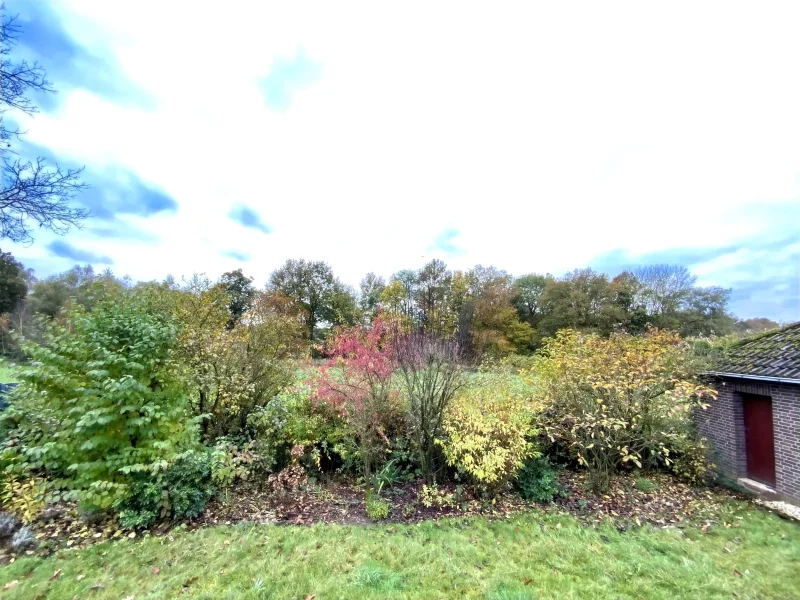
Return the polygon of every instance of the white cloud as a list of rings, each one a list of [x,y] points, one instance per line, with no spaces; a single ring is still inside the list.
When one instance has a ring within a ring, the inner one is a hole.
[[[114,257],[116,271],[141,278],[204,271],[214,275],[237,264],[221,253],[235,251],[253,256],[244,267],[261,281],[288,257],[324,258],[351,285],[370,269],[382,274],[423,264],[441,232],[457,229],[460,254],[447,259],[454,268],[493,263],[512,272],[561,271],[586,264],[614,248],[640,255],[674,248],[727,246],[749,236],[769,237],[784,208],[800,204],[800,88],[796,81],[798,4],[747,5],[728,3],[501,3],[404,3],[401,8],[373,3],[137,2],[74,1],[54,4],[68,31],[95,50],[113,54],[127,77],[156,99],[154,109],[126,108],[80,90],[67,94],[57,114],[39,116],[27,125],[30,140],[91,165],[122,165],[172,195],[181,205],[177,214],[129,221],[141,223],[163,240],[153,246],[110,240],[92,241],[93,250]],[[319,81],[295,90],[289,110],[274,112],[266,106],[259,84],[277,59],[296,56],[299,50],[322,67]],[[275,231],[268,236],[241,227],[226,217],[237,202],[254,208]],[[773,218],[749,219],[746,208],[771,202]],[[714,264],[701,267],[703,279],[716,284]],[[44,260],[43,243],[23,253]]]

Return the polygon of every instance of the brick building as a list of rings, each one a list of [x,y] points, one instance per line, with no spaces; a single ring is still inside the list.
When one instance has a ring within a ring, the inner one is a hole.
[[[793,325],[745,341],[734,348],[724,363],[713,372],[719,395],[706,410],[698,411],[696,417],[699,432],[710,440],[714,448],[716,461],[721,471],[747,487],[800,504],[800,322]]]

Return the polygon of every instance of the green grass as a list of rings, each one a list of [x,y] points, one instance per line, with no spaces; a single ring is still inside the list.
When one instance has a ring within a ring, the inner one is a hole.
[[[13,375],[14,368],[4,359],[0,358],[0,383],[13,383],[18,382],[18,378]]]
[[[0,587],[13,580],[20,582],[1,594],[4,599],[63,598],[153,599],[178,597],[184,585],[186,598],[203,599],[314,598],[486,598],[496,600],[532,598],[609,599],[779,599],[800,598],[800,526],[736,502],[725,509],[728,526],[716,525],[707,531],[641,528],[621,533],[612,527],[587,528],[568,516],[534,512],[502,521],[458,519],[407,526],[354,527],[321,525],[311,527],[238,525],[172,533],[172,538],[153,538],[108,542],[80,550],[66,550],[46,559],[24,558],[0,570]]]

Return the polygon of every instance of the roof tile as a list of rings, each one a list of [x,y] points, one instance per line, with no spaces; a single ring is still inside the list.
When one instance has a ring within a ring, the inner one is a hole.
[[[800,380],[800,322],[744,341],[732,349],[723,364],[714,370],[719,373],[729,373]]]

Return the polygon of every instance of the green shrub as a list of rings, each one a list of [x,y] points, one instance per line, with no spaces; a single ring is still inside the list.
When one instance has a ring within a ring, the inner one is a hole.
[[[215,489],[212,480],[212,457],[208,450],[189,452],[181,456],[167,469],[154,478],[139,476],[131,486],[131,492],[127,497],[117,503],[116,507],[120,514],[120,522],[125,528],[147,528],[160,519],[197,518],[202,514]]]
[[[23,382],[16,391],[10,412],[17,423],[16,437],[19,445],[8,452],[17,454],[11,468],[43,470],[49,477],[48,488],[52,500],[75,500],[104,510],[127,495],[134,476],[155,477],[168,466],[180,446],[196,435],[196,425],[187,416],[185,391],[173,353],[177,331],[169,318],[126,298],[100,301],[89,314],[78,305],[65,313],[62,321],[54,321],[45,328],[41,343],[26,342],[22,345],[32,360],[19,371]]]
[[[637,490],[646,493],[650,493],[654,491],[658,488],[657,484],[643,477],[637,477],[634,484]]]
[[[680,440],[676,446],[671,465],[672,472],[681,479],[693,485],[702,485],[707,484],[714,479],[716,475],[715,470],[716,466],[712,460],[712,449],[707,439],[703,437],[698,437],[692,431]]]
[[[276,396],[266,405],[255,410],[248,420],[248,425],[256,441],[257,448],[264,464],[273,470],[281,470],[288,462],[290,449],[298,445],[311,449],[302,461],[309,467],[321,468],[323,458],[332,459],[333,455],[345,454],[339,458],[345,462],[348,446],[346,442],[346,429],[340,416],[328,410],[326,406],[312,402],[312,388],[304,381],[290,386]],[[297,379],[308,379],[310,373],[300,370],[295,375]],[[357,448],[352,444],[352,454],[357,453]],[[353,462],[358,458],[354,455]]]
[[[418,499],[421,504],[427,508],[437,508],[454,507],[456,503],[455,494],[447,492],[435,483],[429,485],[424,483],[418,495]]]
[[[379,493],[385,488],[394,486],[406,480],[407,478],[404,472],[395,459],[390,459],[381,469],[372,474],[371,481],[372,488]]]
[[[236,480],[247,480],[250,476],[254,464],[258,463],[260,459],[255,450],[254,442],[247,442],[239,446],[227,438],[219,438],[210,453],[211,467],[211,478],[214,484],[224,493],[227,502],[230,488]]]
[[[514,483],[514,488],[523,499],[544,503],[550,502],[559,492],[557,479],[557,472],[551,465],[548,458],[543,456],[529,458],[517,473]]]
[[[390,505],[387,501],[381,499],[381,497],[376,493],[369,491],[366,496],[365,502],[367,515],[371,520],[376,521],[387,518],[389,513]]]
[[[445,439],[438,441],[444,452],[447,463],[492,494],[502,490],[513,477],[533,451],[529,438],[537,433],[533,426],[533,419],[537,411],[535,405],[518,379],[506,374],[498,373],[485,375],[475,384],[460,391],[450,406],[444,423]]]

